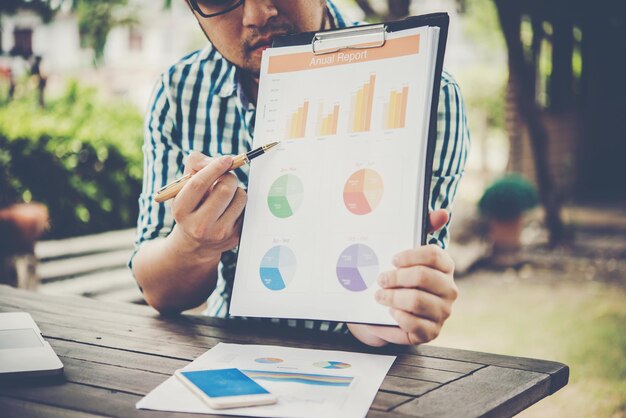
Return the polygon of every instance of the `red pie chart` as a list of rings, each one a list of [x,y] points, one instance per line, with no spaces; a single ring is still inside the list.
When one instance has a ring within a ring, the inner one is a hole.
[[[380,203],[382,199],[384,191],[384,186],[382,178],[379,173],[371,169],[361,169],[352,174],[345,183],[343,194],[343,198],[346,208],[352,213],[358,215],[365,215],[371,213]]]

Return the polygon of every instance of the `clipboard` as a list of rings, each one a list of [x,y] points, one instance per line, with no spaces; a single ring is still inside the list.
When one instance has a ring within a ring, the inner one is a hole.
[[[322,320],[383,325],[398,325],[388,309],[374,300],[379,272],[393,268],[392,260],[397,251],[426,243],[432,167],[437,137],[437,112],[449,19],[444,12],[391,22],[279,37],[263,54],[255,130],[255,146],[280,137],[285,140],[274,152],[250,165],[247,204],[229,313],[234,316]]]
[[[448,29],[450,22],[450,18],[447,13],[431,13],[418,16],[410,16],[405,19],[391,22],[349,27],[344,29],[336,29],[319,32],[308,32],[277,37],[272,44],[272,48],[278,48],[292,46],[311,44],[311,49],[314,54],[319,55],[345,49],[379,48],[385,45],[388,33],[426,26],[435,26],[439,28],[439,43],[437,47],[437,55],[435,63],[435,77],[433,85],[433,93],[431,103],[430,120],[428,130],[428,142],[426,154],[426,171],[424,177],[424,198],[423,213],[428,214],[429,208],[433,161],[437,139],[437,111],[439,104],[439,94],[441,87],[441,76],[448,37]],[[341,48],[324,51],[322,46],[325,41],[341,39],[346,40],[346,45]],[[422,218],[422,231],[421,244],[425,246],[428,233],[428,215]],[[365,37],[369,42],[363,42]]]
[[[449,26],[449,14],[441,12],[409,17],[402,20],[337,29],[318,32],[308,32],[278,37],[273,40],[272,48],[277,48],[310,44],[314,54],[321,55],[343,49],[352,49],[375,48],[384,46],[388,33],[426,26],[439,27],[440,31],[435,66],[435,71],[427,144],[426,166],[424,190],[423,211],[421,245],[427,244],[428,226],[428,219],[433,160],[437,136],[437,113],[441,83],[441,79]],[[345,46],[323,50],[323,44],[333,40],[345,40]]]

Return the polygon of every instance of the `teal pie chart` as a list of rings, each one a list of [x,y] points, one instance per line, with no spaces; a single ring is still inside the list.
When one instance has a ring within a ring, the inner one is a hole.
[[[350,364],[342,362],[336,361],[322,361],[314,363],[314,366],[326,369],[344,369],[349,368],[352,366]]]
[[[293,280],[295,276],[297,267],[297,260],[295,255],[289,247],[282,245],[273,247],[265,253],[261,261],[259,273],[262,284],[268,289],[272,291],[279,291],[285,289]]]

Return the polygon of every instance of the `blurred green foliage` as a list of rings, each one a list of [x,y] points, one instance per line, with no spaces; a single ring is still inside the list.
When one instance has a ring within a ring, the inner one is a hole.
[[[80,87],[76,82],[70,82],[64,95],[56,100],[50,100],[44,110],[38,106],[35,97],[20,97],[8,103],[0,104],[0,172],[9,176],[9,189],[1,193],[17,195],[23,201],[38,201],[48,205],[52,226],[47,237],[58,238],[130,227],[134,225],[137,215],[137,198],[141,190],[142,167],[142,117],[132,105],[124,103],[105,103],[97,99],[95,90]]]
[[[463,18],[463,25],[464,33],[475,43],[484,47],[485,51],[492,51],[497,53],[499,51],[506,51],[506,46],[500,25],[496,7],[493,0],[464,0],[465,8]]]
[[[514,174],[503,177],[495,181],[484,193],[479,202],[479,206],[481,213],[491,219],[502,221],[510,221],[516,219],[526,211],[537,205],[539,201],[536,189],[530,182],[519,175]]]
[[[89,47],[93,48],[95,55],[95,60],[94,64],[98,64],[102,59],[108,34],[115,26],[131,25],[137,22],[134,11],[127,9],[128,0],[110,0],[106,1],[94,0],[73,0],[72,6],[78,18],[80,38],[83,47]]]
[[[477,113],[475,117],[484,117],[488,127],[499,130],[505,130],[505,97],[507,78],[507,53],[506,46],[500,26],[496,8],[493,0],[464,0],[465,7],[461,19],[464,35],[468,37],[477,56],[476,64],[463,68],[458,76],[463,82],[462,86],[466,103],[470,112]]]

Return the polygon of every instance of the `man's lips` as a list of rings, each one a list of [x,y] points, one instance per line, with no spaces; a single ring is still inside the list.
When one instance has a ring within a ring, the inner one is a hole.
[[[255,46],[253,48],[253,52],[257,52],[257,51],[261,52],[270,47],[271,46],[271,42],[266,42],[268,43],[261,43],[255,44]]]
[[[265,37],[258,40],[251,45],[251,50],[256,51],[262,51],[267,48],[271,46],[274,38],[280,36],[285,35],[285,33],[276,33],[269,36]]]

